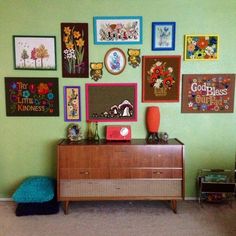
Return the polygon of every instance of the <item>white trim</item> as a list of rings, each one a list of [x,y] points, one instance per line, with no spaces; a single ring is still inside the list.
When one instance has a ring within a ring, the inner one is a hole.
[[[0,202],[3,201],[13,201],[13,199],[11,198],[0,198]]]
[[[198,198],[196,197],[185,197],[184,200],[198,200]]]

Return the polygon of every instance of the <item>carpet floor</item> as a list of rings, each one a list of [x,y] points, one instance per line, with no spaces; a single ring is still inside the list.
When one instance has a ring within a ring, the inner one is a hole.
[[[62,208],[58,214],[41,216],[42,215],[15,217],[15,211],[16,205],[12,202],[0,202],[0,236],[94,236],[196,236],[236,236],[236,200],[231,208],[228,204],[213,204],[205,203],[201,206],[195,201],[179,201],[177,207],[177,214],[173,213],[168,202],[162,201],[106,201],[100,202],[70,202],[68,215],[64,215]]]

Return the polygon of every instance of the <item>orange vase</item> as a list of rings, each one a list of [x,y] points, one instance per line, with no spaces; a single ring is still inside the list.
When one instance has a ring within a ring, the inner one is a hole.
[[[158,132],[160,124],[160,111],[159,107],[155,106],[149,106],[151,107],[147,107],[146,114],[146,125],[148,133],[148,139],[157,140],[158,142]]]

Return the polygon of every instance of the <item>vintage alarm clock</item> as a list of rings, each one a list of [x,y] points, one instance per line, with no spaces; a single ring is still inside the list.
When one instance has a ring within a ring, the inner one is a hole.
[[[131,127],[128,125],[123,126],[121,125],[110,125],[106,127],[106,140],[115,141],[115,140],[119,141],[126,140],[131,140]]]

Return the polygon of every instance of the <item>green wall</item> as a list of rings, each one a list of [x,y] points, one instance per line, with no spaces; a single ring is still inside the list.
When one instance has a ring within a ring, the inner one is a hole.
[[[63,85],[80,85],[82,89],[82,120],[79,125],[86,131],[85,112],[85,95],[84,84],[93,81],[89,78],[62,78],[61,63],[60,22],[89,22],[89,49],[91,62],[102,61],[105,53],[112,45],[93,45],[93,16],[143,16],[143,44],[134,47],[141,48],[142,55],[183,55],[183,39],[185,34],[220,34],[220,60],[212,62],[187,62],[182,60],[181,73],[235,73],[236,57],[235,51],[236,19],[236,0],[230,0],[225,1],[219,0],[121,0],[117,1],[111,0],[22,0],[10,0],[6,1],[0,0],[0,133],[0,197],[9,197],[22,179],[30,175],[46,175],[55,176],[56,170],[56,144],[59,139],[65,137],[68,123],[64,122],[63,111]],[[117,76],[110,75],[104,68],[102,82],[138,82],[138,122],[131,122],[132,128],[132,136],[137,139],[146,137],[145,120],[145,107],[152,105],[159,105],[161,112],[161,120],[160,131],[167,131],[170,137],[176,137],[185,143],[185,159],[186,197],[196,197],[195,181],[198,168],[234,168],[236,145],[236,113],[224,114],[184,114],[180,111],[181,103],[141,103],[141,67],[134,69],[128,65],[124,72]],[[4,77],[8,76],[59,77],[60,117],[6,117],[5,104]],[[14,70],[12,35],[55,35],[57,42],[57,71],[32,71]],[[156,52],[151,50],[151,24],[155,21],[176,21],[176,51],[171,51]],[[104,133],[103,129],[106,123],[99,123],[101,137]],[[126,52],[130,45],[123,45],[119,47]]]

